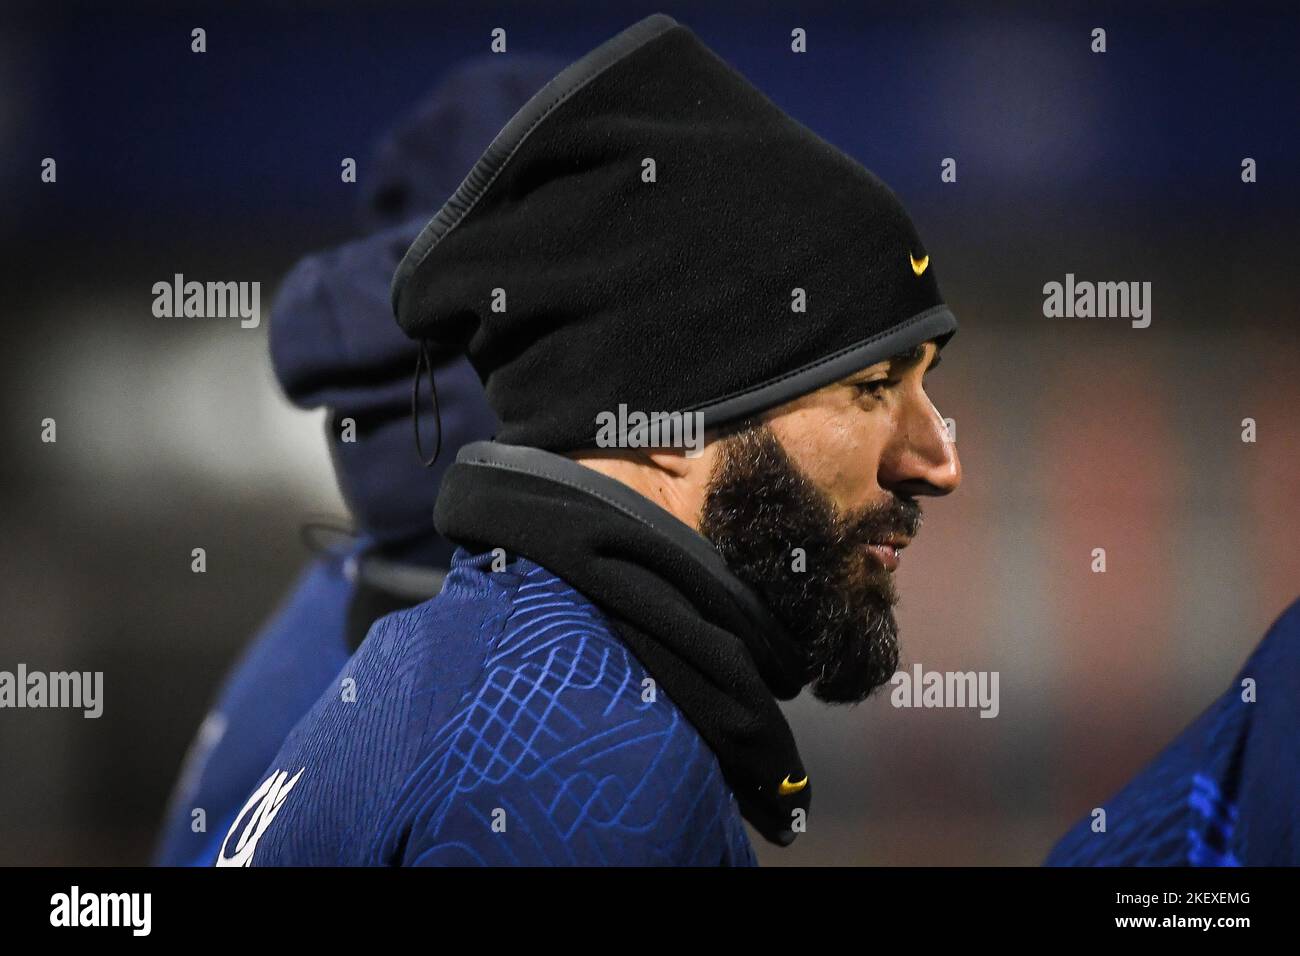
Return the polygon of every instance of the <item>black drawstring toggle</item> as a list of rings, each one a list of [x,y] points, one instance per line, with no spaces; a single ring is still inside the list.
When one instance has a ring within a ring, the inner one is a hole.
[[[428,345],[425,339],[420,339],[412,393],[412,415],[414,426],[416,449],[423,467],[429,468],[437,461],[441,448],[442,432],[433,365],[428,353]],[[423,453],[419,423],[419,410],[418,395],[422,369],[428,367],[437,434],[435,449],[432,457],[426,460]]]

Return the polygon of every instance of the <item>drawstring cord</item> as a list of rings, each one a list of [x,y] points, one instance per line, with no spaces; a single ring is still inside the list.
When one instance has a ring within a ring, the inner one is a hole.
[[[412,413],[416,450],[424,468],[430,468],[436,461],[440,453],[442,440],[442,430],[433,365],[428,353],[428,344],[426,340],[420,339],[412,391]],[[422,370],[427,367],[429,374],[430,385],[437,432],[435,449],[432,458],[425,459],[422,446],[419,422],[419,409],[418,396]]]
[[[355,580],[357,568],[357,555],[353,552],[361,536],[359,532],[337,523],[335,519],[329,518],[307,520],[299,528],[301,542],[313,555],[330,557],[336,561],[342,562],[344,575],[349,580]]]
[[[342,573],[349,582],[370,588],[414,604],[427,600],[439,592],[445,573],[442,569],[388,558],[372,546],[361,552],[357,547],[362,538],[361,532],[344,526],[330,518],[313,518],[300,526],[300,537],[307,549],[316,557],[327,557],[342,564]]]
[[[300,525],[299,532],[301,541],[308,551],[317,556],[328,555],[342,560],[361,537],[359,533],[331,518],[312,518]]]

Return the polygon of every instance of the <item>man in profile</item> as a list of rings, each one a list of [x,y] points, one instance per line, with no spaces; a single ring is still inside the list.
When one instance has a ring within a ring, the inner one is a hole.
[[[440,532],[460,545],[439,597],[379,622],[340,676],[349,693],[329,690],[294,730],[226,834],[217,865],[658,864],[753,865],[742,815],[767,841],[786,846],[807,828],[812,784],[778,704],[808,687],[824,702],[859,702],[895,672],[898,651],[893,570],[921,524],[918,499],[955,490],[961,465],[923,380],[957,326],[941,297],[930,255],[896,197],[867,170],[784,114],[680,24],[659,14],[635,24],[560,73],[510,120],[406,254],[393,280],[398,325],[425,348],[466,351],[501,425],[494,441],[466,445],[444,477],[434,516]],[[700,416],[703,450],[651,445],[642,429],[597,442],[598,425],[620,410]]]

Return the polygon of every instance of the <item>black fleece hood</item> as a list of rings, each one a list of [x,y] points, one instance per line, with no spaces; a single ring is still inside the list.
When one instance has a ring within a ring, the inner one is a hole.
[[[642,413],[700,412],[707,429],[771,408],[931,338],[944,344],[957,325],[941,296],[929,253],[893,192],[861,165],[792,119],[675,20],[658,14],[640,21],[565,69],[526,103],[497,136],[457,190],[411,245],[394,276],[391,301],[402,330],[437,347],[466,350],[500,422],[499,441],[560,451],[596,446],[597,418],[625,408]]]

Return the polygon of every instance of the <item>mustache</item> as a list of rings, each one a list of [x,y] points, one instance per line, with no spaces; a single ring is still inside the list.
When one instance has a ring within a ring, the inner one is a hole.
[[[861,509],[843,519],[842,539],[846,544],[865,545],[887,538],[901,536],[911,539],[919,533],[923,518],[921,506],[914,500],[891,495],[887,501]]]

